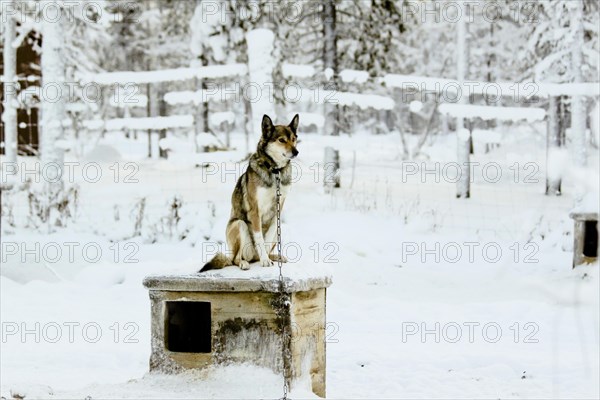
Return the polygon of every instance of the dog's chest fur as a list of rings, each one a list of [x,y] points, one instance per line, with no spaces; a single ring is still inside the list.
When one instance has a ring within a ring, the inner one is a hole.
[[[268,187],[257,187],[257,203],[263,226],[265,225],[269,225],[276,216],[277,208],[276,197],[276,186],[274,185]],[[287,194],[290,185],[281,185],[281,190],[280,207],[282,206]]]

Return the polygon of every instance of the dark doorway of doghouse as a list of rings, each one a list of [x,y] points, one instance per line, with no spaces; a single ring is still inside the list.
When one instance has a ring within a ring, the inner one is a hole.
[[[167,350],[175,352],[194,353],[211,353],[212,342],[211,333],[211,306],[210,302],[177,301],[166,302],[166,310],[165,343]]]
[[[587,257],[597,257],[598,245],[598,232],[597,227],[598,221],[589,220],[585,222],[583,251],[583,255]]]

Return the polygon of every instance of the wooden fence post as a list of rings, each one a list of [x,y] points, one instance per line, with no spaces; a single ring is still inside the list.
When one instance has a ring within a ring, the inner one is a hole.
[[[325,147],[324,160],[324,185],[326,193],[330,193],[333,188],[340,188],[340,179],[339,170],[340,166],[339,151],[329,146]]]
[[[457,138],[457,158],[459,166],[460,176],[457,182],[457,191],[456,198],[470,198],[470,134],[469,130],[465,128],[461,128],[456,130]]]
[[[557,97],[549,96],[548,113],[547,135],[546,164],[546,195],[561,195],[561,177],[556,175],[555,173],[549,173],[549,170],[554,169],[550,164],[556,162],[557,153],[563,145],[563,141],[561,139],[561,130],[559,118],[559,109],[560,105]]]

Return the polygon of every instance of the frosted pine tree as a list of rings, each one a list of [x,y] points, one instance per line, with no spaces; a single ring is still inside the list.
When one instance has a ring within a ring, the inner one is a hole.
[[[596,81],[599,62],[599,47],[597,26],[599,22],[598,2],[590,0],[556,0],[539,3],[539,20],[535,23],[525,24],[530,29],[527,53],[526,75],[537,81],[559,83],[571,83]],[[548,194],[560,194],[561,190],[562,168],[559,167],[564,156],[560,149],[566,140],[566,132],[569,119],[571,120],[570,138],[573,145],[572,153],[576,165],[585,165],[586,161],[587,146],[585,134],[586,130],[586,99],[581,96],[575,96],[571,99],[565,96],[560,96],[549,99],[548,112],[549,116],[547,169],[549,171],[546,184]]]

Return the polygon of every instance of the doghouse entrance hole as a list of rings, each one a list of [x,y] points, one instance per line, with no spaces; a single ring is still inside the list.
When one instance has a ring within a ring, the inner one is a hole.
[[[598,243],[598,238],[597,221],[585,221],[584,238],[583,254],[587,257],[597,257]]]
[[[175,352],[192,353],[211,353],[211,302],[175,301],[171,302],[166,302],[166,346],[167,350]]]

